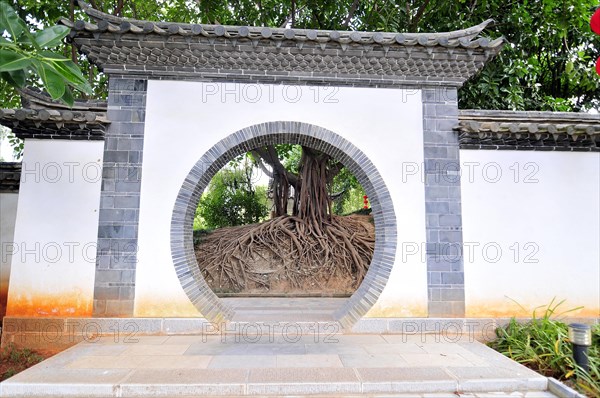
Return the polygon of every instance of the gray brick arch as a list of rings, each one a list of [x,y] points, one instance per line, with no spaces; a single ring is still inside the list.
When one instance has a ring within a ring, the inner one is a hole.
[[[334,316],[345,327],[350,327],[374,305],[387,282],[395,257],[397,239],[395,214],[391,198],[385,183],[376,168],[365,154],[347,140],[333,132],[318,126],[299,122],[278,121],[259,124],[242,129],[224,138],[204,154],[188,174],[179,192],[173,211],[171,225],[171,252],[175,268],[182,287],[196,308],[208,319],[213,322],[231,321],[233,310],[227,306],[213,293],[200,273],[193,249],[193,221],[196,209],[203,191],[215,174],[232,158],[257,147],[272,144],[294,143],[310,147],[326,153],[343,163],[357,178],[368,194],[372,206],[376,232],[375,249],[371,265],[362,283],[352,296]]]

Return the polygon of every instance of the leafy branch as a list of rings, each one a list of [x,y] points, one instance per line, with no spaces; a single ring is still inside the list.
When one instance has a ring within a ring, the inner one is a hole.
[[[28,77],[33,74],[40,78],[46,90],[53,99],[61,100],[70,106],[74,103],[72,88],[87,94],[92,94],[92,89],[89,83],[74,62],[57,53],[48,50],[58,46],[69,32],[69,28],[65,26],[54,26],[41,30],[31,32],[26,22],[20,18],[13,8],[7,2],[0,2],[0,78],[15,88],[23,88],[26,84]]]

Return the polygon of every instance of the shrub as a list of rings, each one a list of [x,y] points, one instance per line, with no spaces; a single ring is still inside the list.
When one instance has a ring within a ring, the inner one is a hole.
[[[568,325],[557,319],[553,318],[574,310],[574,309],[557,314],[557,309],[564,301],[555,303],[554,299],[545,309],[541,317],[536,316],[536,311],[533,311],[532,321],[521,323],[513,317],[507,325],[496,330],[497,339],[490,343],[491,347],[518,362],[544,375],[568,382],[582,392],[592,396],[600,396],[600,325],[594,326],[592,344],[589,351],[590,370],[588,374],[576,365],[572,357],[572,348],[568,338]]]

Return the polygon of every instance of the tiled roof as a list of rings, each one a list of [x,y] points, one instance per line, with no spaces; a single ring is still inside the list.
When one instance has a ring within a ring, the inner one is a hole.
[[[78,31],[121,33],[154,34],[166,36],[180,35],[184,36],[223,37],[234,39],[269,39],[274,41],[289,40],[300,42],[312,41],[320,43],[335,42],[342,44],[356,43],[361,44],[375,44],[388,45],[397,44],[407,46],[423,46],[427,47],[440,46],[450,48],[460,47],[473,49],[478,48],[494,49],[502,44],[502,39],[491,41],[485,38],[476,38],[493,20],[490,19],[479,25],[459,31],[436,33],[400,33],[378,32],[338,31],[303,29],[293,29],[262,27],[212,25],[191,24],[168,22],[160,22],[126,19],[107,14],[92,8],[89,4],[79,1],[80,7],[91,17],[96,20],[99,24],[92,24],[81,21],[73,23],[67,19],[60,21],[68,26],[70,25]]]
[[[85,111],[106,112],[107,106],[106,101],[96,100],[88,100],[84,101],[80,100],[76,100],[71,108],[64,103],[57,100],[53,100],[50,95],[35,88],[31,87],[27,87],[19,90],[20,95],[23,108],[38,109],[67,109]]]
[[[75,101],[72,107],[52,98],[46,93],[34,88],[29,87],[19,90],[23,109],[0,109],[0,124],[12,129],[16,136],[20,138],[59,139],[102,140],[107,126],[110,122],[106,115],[107,106],[106,102],[97,100]]]
[[[16,136],[20,138],[57,139],[102,140],[107,126],[110,123],[103,112],[83,111],[84,110],[32,109],[23,108],[21,109],[0,109],[0,124],[12,129]]]
[[[499,52],[504,42],[502,38],[491,40],[478,36],[491,20],[465,30],[442,33],[418,33],[346,32],[304,29],[188,24],[131,20],[105,14],[80,1],[80,6],[95,22],[60,20],[72,30],[70,38],[89,59],[107,72],[197,78],[205,78],[209,74],[231,80],[235,77],[259,77],[271,74],[279,80],[310,82],[342,81],[346,83],[388,85],[414,83],[423,84],[442,83],[459,85],[479,70],[488,60]]]
[[[484,110],[461,110],[459,114],[459,123],[455,130],[459,131],[461,149],[518,149],[596,151],[600,151],[600,115],[583,113],[551,112],[527,112]]]

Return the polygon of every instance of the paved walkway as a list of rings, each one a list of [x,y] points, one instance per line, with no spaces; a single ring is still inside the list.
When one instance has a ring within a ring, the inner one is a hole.
[[[235,322],[292,322],[333,321],[335,312],[347,301],[347,298],[338,298],[316,297],[307,298],[299,297],[288,298],[270,297],[241,297],[237,298],[222,298],[221,301],[234,309],[235,313],[233,320]]]
[[[262,331],[261,334],[245,333],[202,336],[147,336],[132,339],[105,337],[94,342],[81,343],[23,372],[0,384],[0,395],[7,397],[79,397],[200,396],[279,396],[318,395],[342,397],[364,396],[393,397],[533,397],[546,398],[555,396],[547,392],[547,379],[508,359],[480,343],[467,341],[451,342],[437,336],[427,335],[425,342],[420,336],[315,334],[306,332],[286,335]]]

